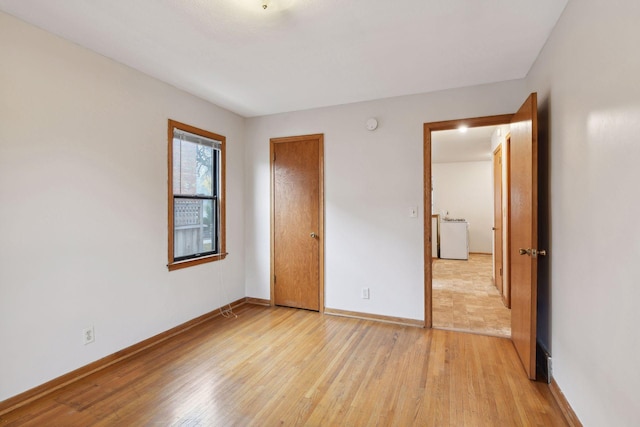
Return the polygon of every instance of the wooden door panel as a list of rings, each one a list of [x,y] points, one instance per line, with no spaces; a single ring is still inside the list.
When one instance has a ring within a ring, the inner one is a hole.
[[[510,159],[510,274],[512,321],[512,339],[529,378],[535,379],[536,371],[535,367],[536,335],[537,275],[537,258],[529,253],[520,254],[520,249],[531,251],[537,247],[537,98],[534,92],[525,102],[513,118],[511,124]]]
[[[319,259],[320,231],[319,199],[320,195],[320,175],[319,171],[320,143],[318,139],[310,139],[285,142],[278,142],[273,145],[274,158],[273,163],[273,242],[274,304],[313,310],[320,310],[319,279],[320,272]]]

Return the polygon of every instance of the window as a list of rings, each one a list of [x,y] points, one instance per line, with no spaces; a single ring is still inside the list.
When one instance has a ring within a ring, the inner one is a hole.
[[[225,220],[224,197],[225,161],[225,137],[174,121],[169,120],[168,142],[169,172],[169,216],[169,258],[168,269],[173,270],[225,258]]]

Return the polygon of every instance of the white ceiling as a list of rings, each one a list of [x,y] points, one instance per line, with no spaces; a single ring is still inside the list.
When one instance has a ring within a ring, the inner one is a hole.
[[[568,0],[270,0],[270,6],[264,11],[259,0],[0,0],[0,9],[44,29],[247,117],[369,100],[521,78],[525,77],[565,6]]]
[[[491,138],[494,131],[499,128],[505,129],[509,126],[487,126],[470,128],[464,134],[458,130],[435,131],[431,133],[432,151],[432,163],[468,162],[485,161],[491,161],[492,157]]]

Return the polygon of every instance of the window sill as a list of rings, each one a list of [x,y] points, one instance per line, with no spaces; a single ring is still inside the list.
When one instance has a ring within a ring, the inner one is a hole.
[[[221,254],[215,254],[187,260],[170,263],[167,266],[168,270],[172,271],[193,266],[225,259],[228,254],[226,252]]]

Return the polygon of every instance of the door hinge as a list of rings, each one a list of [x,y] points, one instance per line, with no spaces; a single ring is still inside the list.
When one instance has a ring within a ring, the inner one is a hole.
[[[276,283],[277,279],[276,280],[276,275],[274,275],[274,285]]]
[[[276,154],[274,150],[273,157],[273,162],[277,161],[276,160]]]

